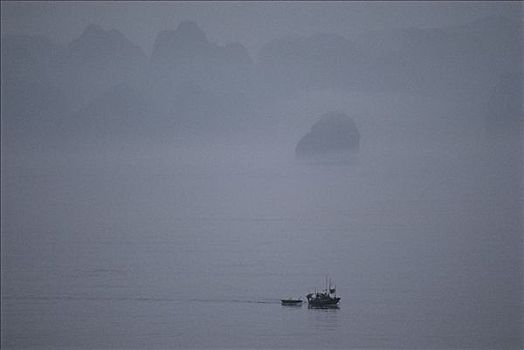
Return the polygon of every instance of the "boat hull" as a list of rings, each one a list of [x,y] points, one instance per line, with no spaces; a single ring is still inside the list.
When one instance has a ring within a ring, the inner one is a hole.
[[[336,297],[332,298],[319,300],[312,299],[308,300],[308,304],[313,307],[323,307],[336,306],[340,300],[340,297]]]

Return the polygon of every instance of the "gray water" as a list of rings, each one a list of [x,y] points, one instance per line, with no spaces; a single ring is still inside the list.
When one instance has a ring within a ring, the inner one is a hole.
[[[222,152],[209,148],[190,153],[174,150],[155,158],[123,157],[110,161],[82,159],[49,161],[49,157],[29,161],[15,160],[4,168],[2,184],[2,348],[495,348],[519,348],[521,339],[521,229],[520,197],[512,195],[514,181],[497,178],[497,169],[479,153],[444,156],[412,152],[405,158],[364,154],[348,162],[299,162],[289,154],[271,155]],[[303,295],[323,286],[326,274],[334,279],[341,300],[339,309],[322,310],[280,306],[279,298]]]

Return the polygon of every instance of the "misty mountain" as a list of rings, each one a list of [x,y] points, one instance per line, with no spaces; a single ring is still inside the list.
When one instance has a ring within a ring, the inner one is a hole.
[[[126,148],[165,143],[174,145],[181,138],[188,137],[208,137],[213,133],[217,133],[239,123],[241,109],[237,109],[238,103],[233,103],[235,96],[213,93],[191,82],[179,84],[171,93],[169,100],[169,108],[164,109],[152,92],[125,84],[118,84],[104,91],[92,99],[83,107],[64,120],[59,133],[70,142],[80,148],[105,146]]]
[[[43,37],[20,36],[7,36],[2,38],[2,98],[2,110],[7,116],[32,117],[36,114],[44,114],[56,112],[62,108],[64,103],[60,103],[61,94],[58,87],[52,83],[50,74],[47,69],[49,60],[58,51],[59,47]]]
[[[53,83],[52,72],[48,70],[50,62],[62,48],[44,37],[19,35],[7,35],[2,38],[1,62],[2,66],[2,97],[6,99],[2,104],[3,111],[8,115],[15,115],[24,117],[40,113],[54,112],[63,109],[63,102],[57,104],[62,96],[58,85]]]
[[[327,112],[321,116],[319,120],[313,124],[309,133],[302,137],[298,143],[295,150],[297,156],[307,156],[326,155],[332,153],[351,151],[357,151],[359,146],[360,134],[353,119],[344,113],[340,112]]]
[[[230,128],[232,123],[235,124],[242,123],[242,120],[248,112],[250,107],[245,96],[240,93],[214,92],[204,88],[193,82],[184,82],[177,85],[172,96],[172,102],[169,113],[178,127],[189,130],[193,133],[207,132]]]
[[[147,58],[142,50],[127,39],[123,34],[116,30],[105,30],[96,25],[89,25],[79,37],[71,42],[63,52],[55,58],[53,68],[58,81],[69,92],[68,96],[78,105],[84,104],[102,91],[118,84],[143,84],[147,78]]]
[[[170,135],[207,133],[248,127],[259,128],[271,122],[275,127],[280,124],[277,119],[259,118],[255,115],[279,115],[278,106],[294,109],[314,108],[318,101],[299,102],[301,92],[314,90],[343,91],[349,89],[364,92],[396,92],[436,96],[451,110],[452,105],[461,107],[451,113],[433,110],[421,113],[421,117],[449,115],[440,123],[447,127],[454,125],[457,133],[475,118],[480,125],[486,120],[487,129],[493,131],[499,128],[496,123],[510,118],[520,98],[517,89],[521,80],[522,60],[520,22],[498,17],[489,17],[460,26],[424,29],[414,28],[368,32],[353,41],[337,34],[320,34],[280,38],[264,45],[257,56],[256,67],[242,44],[221,45],[211,42],[196,22],[184,21],[176,29],[162,32],[157,36],[150,60],[141,49],[116,30],[107,30],[95,25],[89,25],[80,36],[66,46],[56,45],[44,37],[16,35],[4,36],[2,44],[2,103],[3,127],[14,130],[8,134],[19,143],[24,139],[42,146],[56,128],[70,125],[76,133],[83,117],[92,135],[118,133],[120,124],[125,135],[136,132],[139,138],[146,134],[164,130]],[[485,120],[478,114],[486,105],[489,100],[488,115]],[[283,104],[272,104],[265,96],[279,97]],[[414,107],[406,105],[404,114],[409,116]],[[70,123],[60,124],[68,118],[74,120]],[[434,128],[427,127],[427,133],[434,133]],[[122,109],[128,102],[131,110]]]
[[[68,45],[68,58],[72,60],[97,67],[104,64],[109,65],[138,63],[146,60],[146,56],[139,47],[130,42],[123,34],[116,30],[105,30],[99,26],[91,24],[87,26],[82,34]]]
[[[38,36],[7,34],[9,35],[2,36],[2,61],[7,60],[9,65],[16,64],[16,61],[11,60],[19,56],[20,58],[21,52],[25,52],[26,55],[32,57],[33,60],[43,66],[49,63],[54,56],[56,56],[63,47],[55,43],[43,36]]]
[[[462,94],[464,98],[485,93],[483,87],[495,83],[500,75],[517,73],[522,69],[521,34],[522,23],[495,16],[481,19],[464,25],[439,28],[402,28],[394,30],[379,30],[364,33],[353,41],[336,34],[320,34],[307,37],[290,37],[271,41],[262,48],[257,57],[257,70],[261,81],[273,91],[287,91],[291,89],[307,90],[328,88],[333,89],[347,88],[365,91],[402,91],[428,94],[449,95]]]
[[[501,17],[488,17],[460,26],[424,29],[416,28],[404,28],[396,30],[376,31],[363,34],[357,41],[366,53],[372,63],[369,81],[362,80],[362,84],[371,84],[374,88],[397,89],[409,91],[424,91],[433,94],[461,94],[478,95],[486,84],[494,84],[500,75],[517,73],[521,70],[522,54],[520,49],[522,41],[521,23]]]
[[[67,140],[81,147],[99,146],[113,144],[122,146],[137,145],[142,145],[153,140],[165,137],[172,137],[173,128],[151,99],[147,95],[135,88],[125,84],[117,84],[94,98],[85,106],[63,121],[62,130],[59,130],[64,138],[71,138]]]
[[[132,107],[141,101],[136,95],[123,100],[122,91],[108,96],[104,99],[97,98],[86,105],[101,92],[119,84],[130,83],[139,83],[145,81],[147,65],[147,58],[143,52],[116,30],[106,31],[96,25],[89,25],[81,36],[65,47],[54,44],[44,37],[16,35],[4,37],[2,43],[2,108],[3,126],[7,131],[9,145],[13,144],[17,150],[60,145],[67,134],[76,135],[82,131],[74,127],[81,115],[88,118],[77,125],[93,125],[92,113],[86,117],[85,112],[93,112],[93,106],[99,106],[101,115],[110,115],[102,110],[111,108],[116,109],[130,102]],[[81,108],[85,109],[73,116],[73,110]],[[118,128],[107,129],[116,132]]]
[[[155,40],[151,61],[154,67],[157,78],[167,80],[170,84],[175,84],[190,81],[214,91],[233,92],[245,92],[250,87],[252,71],[252,61],[245,47],[239,43],[234,43],[222,46],[209,41],[206,35],[195,22],[184,21],[174,30],[168,30],[160,33]]]
[[[1,107],[3,135],[8,149],[16,150],[37,149],[45,138],[48,131],[53,130],[61,118],[71,109],[71,105],[60,87],[55,82],[49,68],[49,63],[61,48],[44,37],[36,37],[21,35],[9,35],[2,38],[2,59],[1,63],[2,79],[2,96]]]

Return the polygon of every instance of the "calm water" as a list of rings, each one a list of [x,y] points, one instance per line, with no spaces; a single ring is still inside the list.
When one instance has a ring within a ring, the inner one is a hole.
[[[519,348],[521,328],[521,250],[519,202],[510,195],[512,187],[494,179],[490,166],[478,160],[420,157],[407,169],[398,161],[362,159],[352,164],[339,163],[323,164],[299,163],[286,156],[272,162],[253,159],[215,159],[192,156],[152,165],[126,161],[103,164],[44,164],[12,167],[2,175],[2,347],[83,348],[259,348]],[[341,301],[339,310],[321,310],[280,306],[281,297],[302,296],[323,284],[325,274],[334,278]]]

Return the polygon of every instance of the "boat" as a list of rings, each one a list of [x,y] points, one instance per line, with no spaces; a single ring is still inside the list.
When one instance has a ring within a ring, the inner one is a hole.
[[[331,279],[328,284],[326,280],[326,288],[321,291],[316,291],[312,293],[307,294],[306,298],[310,307],[317,307],[321,308],[328,307],[339,307],[337,305],[341,298],[336,296],[336,287],[332,284]]]
[[[301,305],[303,301],[302,299],[281,299],[281,304],[284,305]]]

